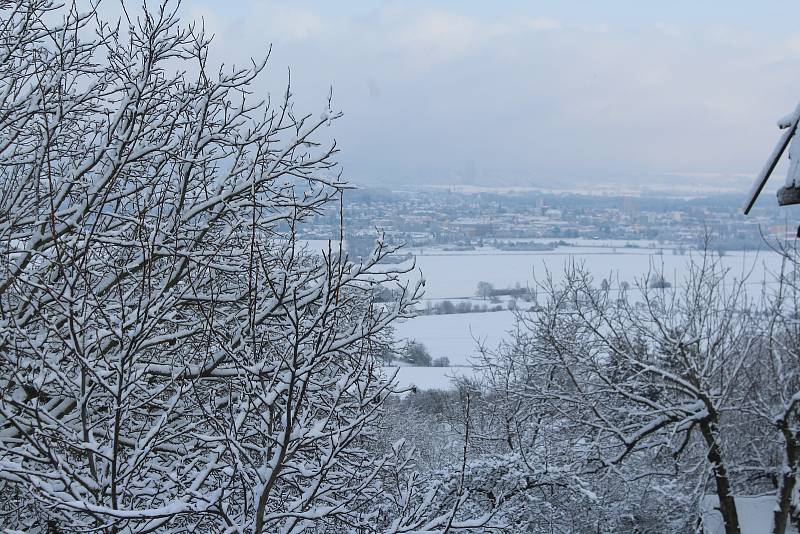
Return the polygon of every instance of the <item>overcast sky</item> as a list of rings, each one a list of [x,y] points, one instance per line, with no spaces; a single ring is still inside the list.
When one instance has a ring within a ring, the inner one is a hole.
[[[416,182],[539,185],[557,181],[643,182],[651,178],[689,174],[711,183],[756,174],[778,138],[775,121],[792,110],[800,97],[800,6],[797,2],[709,1],[474,1],[404,2],[349,1],[301,2],[246,0],[184,0],[184,18],[204,19],[208,30],[215,34],[213,56],[236,63],[273,45],[270,73],[262,88],[280,94],[289,66],[299,104],[318,114],[332,85],[335,105],[346,114],[334,127],[346,176],[357,182]]]

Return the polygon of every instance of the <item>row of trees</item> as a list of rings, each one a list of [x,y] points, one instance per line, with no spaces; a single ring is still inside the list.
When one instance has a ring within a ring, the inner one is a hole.
[[[505,309],[502,305],[498,304],[491,305],[476,303],[469,301],[454,302],[450,300],[445,300],[437,302],[426,302],[425,308],[420,311],[420,314],[429,315],[444,315],[470,313],[481,313],[501,311]]]

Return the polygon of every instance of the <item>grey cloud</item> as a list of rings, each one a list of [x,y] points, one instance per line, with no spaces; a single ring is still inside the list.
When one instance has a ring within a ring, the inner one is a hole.
[[[273,43],[272,69],[263,82],[263,91],[281,92],[291,65],[294,91],[301,105],[316,113],[332,85],[336,104],[346,115],[332,130],[342,146],[341,158],[347,175],[358,181],[397,180],[451,182],[464,180],[526,184],[551,180],[636,178],[672,173],[711,173],[734,176],[756,171],[777,136],[773,121],[794,107],[800,80],[800,35],[783,35],[729,27],[690,28],[668,23],[623,30],[601,19],[590,27],[540,15],[499,14],[483,18],[460,11],[377,3],[357,14],[323,10],[308,5],[284,2],[242,2],[233,12],[217,4],[186,1],[184,5],[189,16],[204,17],[215,38],[215,58],[241,62]]]

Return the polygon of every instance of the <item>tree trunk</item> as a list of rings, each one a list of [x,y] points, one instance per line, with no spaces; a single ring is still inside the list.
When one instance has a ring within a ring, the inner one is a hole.
[[[711,464],[715,479],[716,489],[719,502],[719,508],[724,524],[726,534],[741,534],[735,500],[731,492],[730,483],[722,458],[722,454],[716,439],[716,425],[712,422],[704,422],[700,424],[701,432],[708,446],[707,458]]]
[[[792,495],[796,482],[796,471],[798,456],[798,452],[797,442],[794,435],[789,430],[785,421],[780,425],[785,441],[785,460],[784,467],[779,479],[778,496],[778,501],[773,516],[773,534],[785,534],[788,525],[792,502]]]

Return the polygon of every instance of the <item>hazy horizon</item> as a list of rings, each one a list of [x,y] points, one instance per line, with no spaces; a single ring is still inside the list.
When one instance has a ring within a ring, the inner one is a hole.
[[[347,179],[360,184],[457,184],[495,186],[563,187],[572,183],[622,184],[667,183],[681,176],[704,187],[745,193],[779,136],[775,121],[793,110],[800,96],[800,33],[791,22],[799,7],[788,2],[770,2],[757,6],[743,2],[646,4],[621,0],[598,6],[587,2],[565,5],[553,1],[519,2],[485,5],[475,2],[337,2],[334,6],[322,2],[244,1],[224,5],[206,0],[185,0],[182,18],[204,22],[207,32],[214,35],[211,62],[242,63],[272,47],[269,71],[258,87],[277,96],[284,90],[289,67],[298,110],[318,113],[332,86],[334,107],[345,113],[330,131],[341,147],[340,159]],[[119,9],[109,1],[103,10]]]

